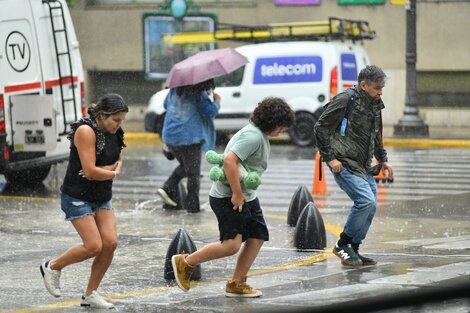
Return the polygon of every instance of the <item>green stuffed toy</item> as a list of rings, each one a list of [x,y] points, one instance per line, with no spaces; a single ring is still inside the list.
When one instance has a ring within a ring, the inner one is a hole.
[[[212,181],[220,181],[226,183],[227,182],[223,168],[223,163],[224,155],[216,152],[210,149],[205,155],[206,160],[211,164],[217,165],[212,167],[210,171],[209,176]],[[239,174],[241,181],[241,185],[243,189],[256,190],[261,183],[261,179],[257,172],[249,170],[247,166],[242,162],[238,162],[238,168]]]

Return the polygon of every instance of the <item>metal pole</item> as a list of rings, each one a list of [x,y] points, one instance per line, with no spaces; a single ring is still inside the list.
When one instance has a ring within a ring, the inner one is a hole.
[[[428,127],[420,117],[417,105],[416,88],[416,62],[417,58],[416,47],[416,0],[407,0],[406,7],[407,14],[406,19],[406,91],[404,115],[394,127],[394,136],[399,137],[429,137],[429,131]]]

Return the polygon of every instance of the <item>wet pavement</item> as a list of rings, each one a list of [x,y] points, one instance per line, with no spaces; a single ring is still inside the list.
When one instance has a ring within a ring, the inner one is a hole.
[[[198,248],[218,239],[217,222],[206,201],[210,183],[208,176],[209,164],[204,161],[201,188],[202,212],[194,215],[181,210],[164,210],[155,192],[177,163],[163,158],[159,142],[129,139],[123,174],[115,183],[113,200],[118,221],[119,245],[113,262],[100,287],[100,292],[116,305],[116,311],[127,312],[267,312],[322,308],[329,305],[346,305],[351,301],[396,295],[417,290],[440,290],[470,280],[470,149],[436,148],[432,149],[388,148],[390,158],[395,170],[395,182],[379,184],[379,207],[373,224],[361,251],[366,255],[377,259],[379,265],[355,268],[344,267],[330,251],[345,221],[351,202],[336,185],[331,174],[326,170],[327,195],[314,196],[315,204],[321,214],[326,229],[327,245],[325,250],[297,251],[293,242],[295,228],[287,225],[287,212],[294,193],[300,185],[312,189],[315,154],[311,148],[300,148],[285,144],[273,144],[269,165],[258,192],[270,233],[270,240],[263,247],[249,274],[248,283],[263,292],[263,297],[256,299],[229,299],[224,297],[224,285],[234,270],[235,256],[201,264],[201,281],[196,281],[188,293],[184,293],[171,282],[164,279],[165,258],[169,244],[179,229],[185,229]],[[69,266],[62,271],[62,297],[56,300],[45,290],[39,270],[40,263],[81,242],[71,224],[64,221],[59,205],[58,192],[65,169],[65,163],[54,167],[47,180],[39,186],[16,188],[6,185],[0,197],[0,263],[2,270],[0,289],[0,312],[81,312],[87,310],[79,307],[79,299],[86,286],[91,260]],[[382,312],[470,312],[469,299],[456,299],[449,301],[392,310]]]

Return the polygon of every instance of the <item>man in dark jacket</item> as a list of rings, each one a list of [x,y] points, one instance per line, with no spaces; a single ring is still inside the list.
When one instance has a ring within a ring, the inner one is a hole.
[[[381,170],[386,178],[393,178],[392,166],[388,163],[387,154],[383,146],[381,109],[385,108],[380,96],[385,85],[386,76],[382,69],[371,64],[359,72],[357,87],[355,86],[354,104],[350,114],[346,114],[349,96],[347,92],[341,93],[334,97],[319,119],[314,128],[318,148],[323,159],[330,168],[339,187],[344,190],[354,203],[350,210],[346,223],[338,241],[333,249],[333,253],[340,258],[343,265],[356,266],[377,264],[375,260],[359,254],[359,246],[365,238],[377,208],[377,187],[374,177]],[[370,166],[373,155],[379,161],[379,166]]]

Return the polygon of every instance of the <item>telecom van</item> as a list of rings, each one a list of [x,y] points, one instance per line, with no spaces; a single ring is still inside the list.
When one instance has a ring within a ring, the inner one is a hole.
[[[47,177],[52,165],[68,159],[70,143],[67,139],[71,123],[84,115],[84,78],[77,38],[65,0],[0,0],[0,172],[10,184],[36,183],[42,181]]]
[[[250,115],[258,103],[264,98],[270,96],[283,97],[295,112],[296,124],[287,131],[292,142],[300,146],[306,146],[315,145],[313,127],[322,111],[325,104],[335,95],[356,83],[359,71],[369,63],[369,58],[363,47],[353,42],[315,40],[317,41],[291,41],[269,42],[240,46],[235,49],[248,58],[249,62],[243,67],[228,75],[216,79],[216,91],[221,97],[221,108],[215,121],[217,132],[222,133],[235,132],[246,124]],[[151,97],[145,119],[145,127],[147,131],[160,132],[165,112],[163,102],[169,90],[165,89],[158,92]]]

